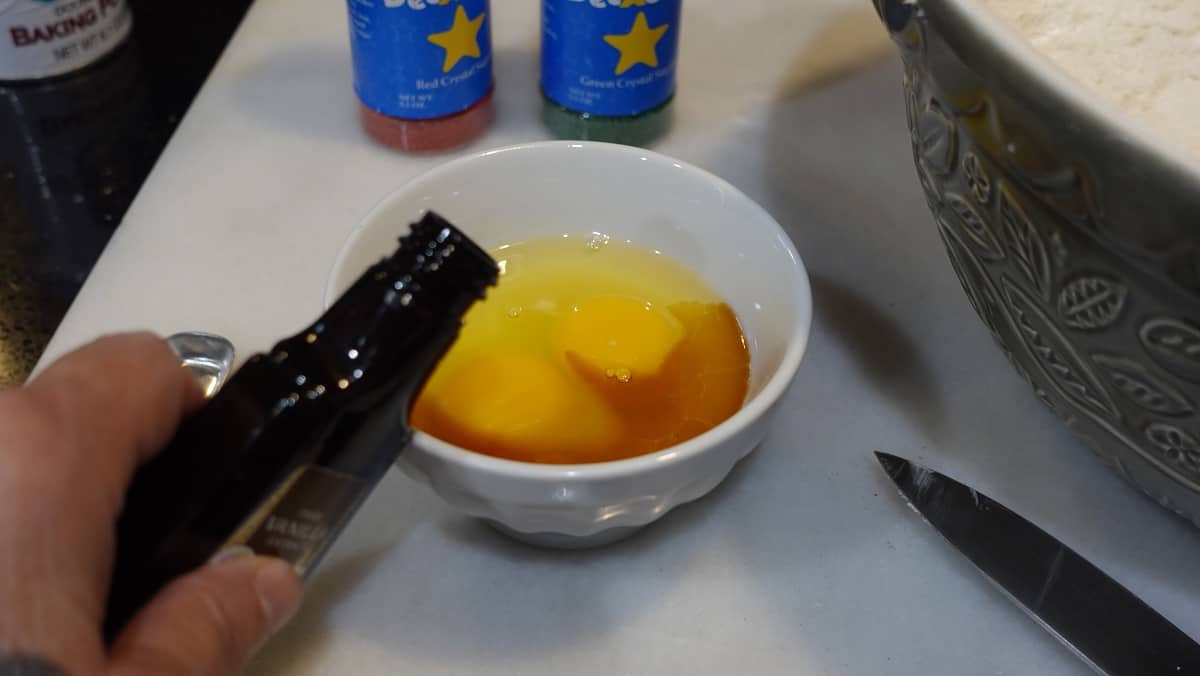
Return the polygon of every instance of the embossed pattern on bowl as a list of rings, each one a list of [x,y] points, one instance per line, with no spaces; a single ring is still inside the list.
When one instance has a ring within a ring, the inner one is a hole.
[[[1038,61],[1031,48],[985,20],[987,15],[962,0],[874,0],[876,8],[899,48],[904,65],[903,89],[917,175],[950,259],[971,304],[1016,370],[1030,383],[1039,399],[1118,472],[1166,507],[1200,525],[1200,224],[1200,171],[1149,135],[1080,93],[1049,65]]]

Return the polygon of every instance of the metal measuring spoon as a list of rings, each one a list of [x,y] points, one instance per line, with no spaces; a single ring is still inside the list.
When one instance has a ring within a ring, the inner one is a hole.
[[[210,398],[218,391],[231,370],[235,355],[235,348],[229,340],[219,335],[202,332],[179,332],[168,337],[166,341],[181,360],[183,365],[191,370],[202,387],[206,398]]]

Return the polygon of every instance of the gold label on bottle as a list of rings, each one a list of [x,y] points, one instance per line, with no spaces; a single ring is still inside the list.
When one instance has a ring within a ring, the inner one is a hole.
[[[299,575],[305,576],[325,552],[366,490],[366,482],[354,476],[318,466],[305,466],[294,471],[233,534],[212,558],[217,560],[246,555],[265,555],[278,557],[290,563]]]

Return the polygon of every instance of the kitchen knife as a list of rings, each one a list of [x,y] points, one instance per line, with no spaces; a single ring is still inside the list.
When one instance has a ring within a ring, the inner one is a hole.
[[[1096,671],[1107,676],[1200,676],[1200,646],[1125,588],[1049,534],[983,494],[934,471],[890,454],[876,452],[875,456],[912,507],[1020,607]]]

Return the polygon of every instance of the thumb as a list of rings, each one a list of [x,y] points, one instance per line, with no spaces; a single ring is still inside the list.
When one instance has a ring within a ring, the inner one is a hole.
[[[110,674],[124,676],[220,676],[236,674],[259,644],[291,618],[299,604],[301,588],[299,579],[288,564],[280,560],[262,557],[240,557],[204,566],[176,580],[166,587],[134,618],[117,639],[110,655]]]

